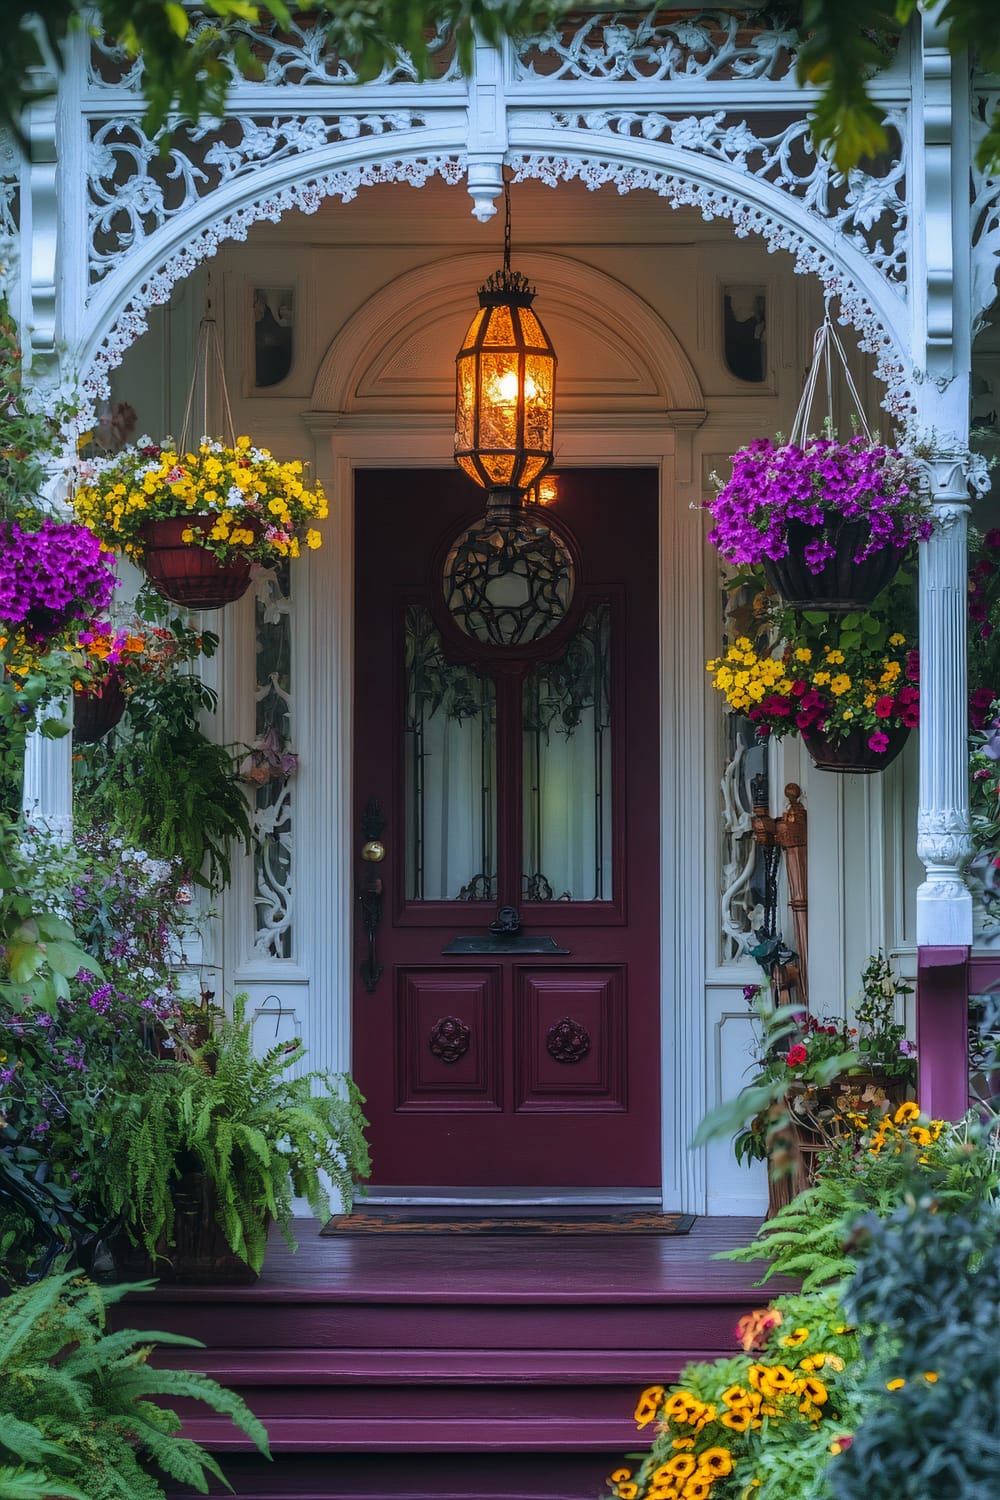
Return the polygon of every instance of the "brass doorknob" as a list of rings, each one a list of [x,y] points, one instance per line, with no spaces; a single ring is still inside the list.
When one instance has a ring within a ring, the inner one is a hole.
[[[377,863],[382,861],[385,857],[386,850],[384,844],[379,840],[374,839],[366,842],[363,846],[361,852],[362,859],[368,862]]]

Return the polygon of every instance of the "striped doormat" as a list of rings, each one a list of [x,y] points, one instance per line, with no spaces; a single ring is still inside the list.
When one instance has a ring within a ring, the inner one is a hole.
[[[630,1233],[657,1236],[687,1235],[696,1219],[692,1214],[647,1211],[612,1213],[569,1213],[560,1210],[554,1213],[471,1215],[465,1209],[450,1214],[445,1210],[390,1208],[369,1210],[333,1216],[321,1231],[321,1235],[447,1235],[472,1236],[575,1235],[580,1236]]]

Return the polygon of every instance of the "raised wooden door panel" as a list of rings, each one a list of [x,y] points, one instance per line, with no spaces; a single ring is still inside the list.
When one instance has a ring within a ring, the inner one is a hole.
[[[354,1070],[368,1103],[375,1184],[452,1187],[653,1187],[659,1182],[659,987],[658,490],[654,470],[565,471],[552,511],[534,511],[541,537],[557,533],[574,559],[569,611],[552,632],[516,651],[461,634],[446,606],[440,568],[453,543],[483,512],[483,492],[456,471],[362,471],[356,490],[355,800],[360,854],[362,810],[375,797],[385,811],[385,861],[374,867],[355,860],[357,880],[382,880],[382,918],[375,938],[381,977],[371,994],[358,977],[354,1009]],[[523,939],[549,939],[549,952],[462,951],[462,941],[496,949],[486,930],[504,904],[519,908]],[[368,956],[359,914],[357,966]]]

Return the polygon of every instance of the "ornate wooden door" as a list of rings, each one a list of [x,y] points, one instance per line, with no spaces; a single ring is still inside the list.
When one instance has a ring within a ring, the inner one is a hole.
[[[558,475],[556,503],[530,510],[541,557],[566,561],[548,611],[528,600],[533,579],[509,579],[491,618],[465,608],[461,592],[442,583],[453,558],[476,555],[467,532],[484,514],[484,493],[457,471],[364,471],[358,475],[356,503],[355,871],[358,895],[353,1069],[367,1100],[375,1185],[471,1188],[653,1188],[660,1182],[658,579],[657,475],[651,470],[566,470]]]

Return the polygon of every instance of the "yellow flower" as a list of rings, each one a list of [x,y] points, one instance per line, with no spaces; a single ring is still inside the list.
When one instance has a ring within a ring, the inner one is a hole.
[[[931,1371],[926,1371],[923,1376],[924,1380],[929,1383],[932,1384],[937,1382],[939,1378],[937,1372]]]
[[[733,1465],[732,1456],[728,1450],[719,1446],[707,1448],[700,1456],[698,1463],[699,1468],[705,1469],[715,1476],[724,1477],[732,1471]]]
[[[832,678],[830,685],[831,692],[836,696],[840,696],[851,688],[851,678],[845,673],[841,673]]]
[[[904,1378],[897,1377],[887,1382],[886,1387],[890,1392],[894,1392],[904,1388],[906,1382]]]
[[[906,639],[904,635],[898,632],[895,632],[889,637],[888,644],[894,646],[899,646],[904,645]]]
[[[697,1466],[695,1458],[690,1453],[682,1453],[676,1455],[665,1463],[657,1472],[669,1475],[674,1478],[683,1479],[694,1473]]]
[[[314,529],[307,530],[305,539],[307,547],[312,550],[318,549],[322,543],[322,538],[320,533]]]
[[[812,661],[812,652],[809,648],[799,647],[794,652],[794,659],[799,662],[808,663]]]
[[[634,1420],[640,1430],[657,1416],[660,1406],[664,1399],[665,1391],[662,1385],[647,1387],[641,1394],[634,1413]]]
[[[721,1425],[737,1433],[745,1433],[750,1427],[753,1421],[749,1408],[738,1408],[724,1412],[719,1420]]]
[[[809,1336],[809,1330],[804,1327],[798,1327],[780,1341],[782,1346],[792,1348],[806,1341]]]
[[[834,664],[843,664],[845,659],[843,652],[835,648],[827,648],[825,654],[827,662]]]

